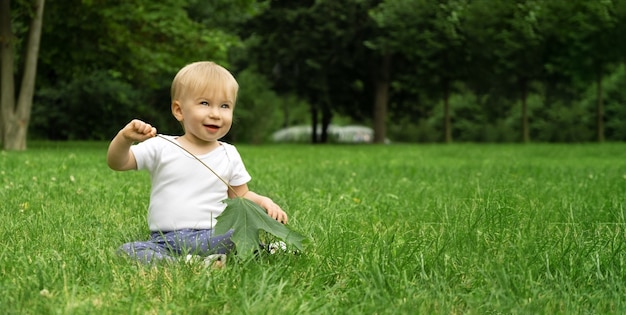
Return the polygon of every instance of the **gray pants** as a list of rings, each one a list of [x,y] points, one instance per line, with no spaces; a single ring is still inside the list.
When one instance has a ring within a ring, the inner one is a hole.
[[[164,260],[171,260],[176,256],[191,254],[203,256],[211,254],[227,254],[235,248],[234,244],[231,239],[232,230],[225,234],[221,235],[213,235],[213,229],[196,230],[192,229],[185,229],[167,232],[152,232],[148,241],[141,241],[128,243],[124,244],[118,249],[118,253],[126,255],[145,263]]]

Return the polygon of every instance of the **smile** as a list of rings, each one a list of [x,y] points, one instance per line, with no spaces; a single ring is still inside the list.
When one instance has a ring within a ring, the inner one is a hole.
[[[204,127],[210,131],[216,131],[221,128],[219,127],[221,126],[213,125],[204,125]]]

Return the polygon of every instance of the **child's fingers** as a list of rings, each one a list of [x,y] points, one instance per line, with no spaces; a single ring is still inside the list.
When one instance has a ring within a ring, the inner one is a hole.
[[[280,209],[271,209],[274,211],[268,211],[268,214],[274,219],[284,224],[287,224],[287,220],[288,220],[286,213]]]
[[[155,137],[157,133],[157,132],[156,128],[149,125],[148,124],[149,128],[145,134],[146,135],[150,137]]]
[[[262,207],[266,209],[267,214],[273,219],[278,221],[284,224],[286,224],[288,219],[287,215],[281,208],[270,199],[269,198],[265,198],[265,199],[262,203]]]
[[[143,141],[152,137],[155,137],[158,131],[151,125],[140,120],[135,119],[130,122],[127,126],[129,132],[127,134],[128,137],[135,141]]]
[[[149,124],[139,120],[133,120],[131,123],[131,128],[137,132],[141,134],[143,134],[147,135],[153,133],[157,134],[156,133],[156,128],[153,127]]]
[[[287,224],[288,219],[287,214],[283,211],[281,209],[279,216],[278,221],[284,224]]]
[[[149,124],[145,124],[141,130],[141,133],[145,134],[143,135],[156,136],[156,128],[153,127]]]

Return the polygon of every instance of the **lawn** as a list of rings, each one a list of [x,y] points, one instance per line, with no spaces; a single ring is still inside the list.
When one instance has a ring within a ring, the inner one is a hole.
[[[238,146],[253,178],[251,188],[276,200],[290,215],[290,227],[308,237],[301,254],[278,254],[241,262],[231,256],[225,269],[213,270],[192,264],[144,266],[117,257],[114,250],[123,243],[148,237],[145,219],[149,190],[149,176],[143,172],[113,172],[105,164],[106,143],[31,143],[28,152],[0,152],[0,274],[0,309],[5,313],[46,314],[391,314],[560,314],[584,313],[617,314],[626,313],[626,144],[547,144],[513,145],[464,144],[442,145],[342,145],[320,146],[300,145]]]

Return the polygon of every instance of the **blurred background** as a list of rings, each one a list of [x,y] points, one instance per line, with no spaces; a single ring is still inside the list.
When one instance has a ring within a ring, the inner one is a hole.
[[[180,67],[197,60],[212,60],[228,68],[241,84],[233,127],[226,140],[239,143],[323,142],[579,142],[626,141],[626,40],[626,0],[401,0],[379,1],[366,0],[270,1],[232,0],[117,0],[48,0],[45,4],[32,109],[28,126],[28,139],[73,140],[109,140],[133,117],[155,124],[161,133],[180,134],[180,127],[170,113],[169,84]],[[15,90],[19,90],[25,45],[33,13],[32,1],[12,0],[10,15],[15,48]]]

